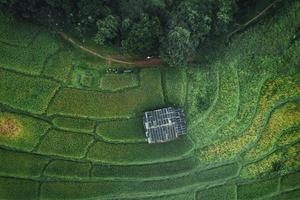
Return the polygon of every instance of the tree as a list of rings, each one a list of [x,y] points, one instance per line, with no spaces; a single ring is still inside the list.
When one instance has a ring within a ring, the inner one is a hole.
[[[170,28],[172,29],[177,26],[183,27],[189,31],[190,31],[191,35],[191,41],[192,39],[195,47],[196,47],[204,40],[211,30],[212,14],[210,1],[203,2],[199,3],[200,2],[193,0],[189,0],[191,1],[183,1],[172,11],[170,23]]]
[[[161,34],[161,29],[159,20],[156,16],[151,18],[147,15],[143,15],[140,20],[139,22],[133,24],[125,40],[122,41],[122,46],[127,52],[132,53],[143,56],[145,56],[153,54],[157,49],[159,45],[159,38]]]
[[[97,44],[102,45],[106,42],[115,38],[118,34],[119,24],[120,24],[118,18],[112,15],[108,15],[108,16],[101,20],[98,20],[97,23],[97,32],[94,38],[94,40]]]
[[[186,66],[188,60],[188,56],[192,53],[193,53],[194,47],[191,40],[191,32],[186,29],[182,27],[175,27],[174,29],[169,32],[163,42],[161,50],[161,57],[171,66]]]

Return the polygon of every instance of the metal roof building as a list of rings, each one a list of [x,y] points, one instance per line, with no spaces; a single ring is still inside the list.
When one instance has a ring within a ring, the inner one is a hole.
[[[167,142],[175,139],[181,135],[186,134],[187,130],[187,128],[184,114],[183,109],[179,108],[167,107],[169,108],[164,108],[156,110],[150,111],[145,112],[144,115],[143,120],[145,129],[145,133],[148,140],[148,143],[158,143]]]

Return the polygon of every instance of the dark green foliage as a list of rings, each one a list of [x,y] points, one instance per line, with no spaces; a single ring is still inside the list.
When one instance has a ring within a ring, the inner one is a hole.
[[[21,2],[12,1],[1,4],[25,18],[34,20],[46,25],[53,29],[63,27],[69,31],[70,26],[83,40],[86,36],[94,35],[95,42],[101,45],[108,43],[122,47],[129,53],[133,53],[141,56],[158,55],[159,50],[169,64],[178,66],[183,64],[193,52],[193,48],[201,48],[204,41],[225,32],[229,24],[233,21],[236,5],[234,0],[205,0],[200,2],[195,0],[179,1],[151,0],[141,0],[107,1],[86,0],[74,1],[48,1],[50,0],[32,1],[26,0]],[[176,51],[168,52],[179,46],[184,47]],[[174,39],[179,41],[179,45],[175,46]],[[179,31],[178,27],[179,27],[186,31]],[[161,35],[164,40],[169,40],[166,42],[161,40]],[[170,62],[173,55],[175,60]],[[173,36],[176,32],[180,36]]]
[[[89,177],[89,173],[90,165],[89,163],[85,163],[69,161],[59,160],[55,160],[50,163],[45,170],[44,174],[45,176],[56,177],[62,177],[60,178],[69,177],[73,177],[77,178],[84,177]]]
[[[24,199],[38,199],[38,191],[39,183],[34,181],[29,180],[25,180],[14,178],[8,178],[0,177],[0,199],[13,199],[17,200]]]
[[[159,19],[155,17],[150,18],[149,16],[145,15],[143,15],[138,23],[135,23],[131,28],[126,39],[122,41],[122,47],[128,52],[143,56],[145,56],[153,54],[157,49],[159,45],[159,37],[161,33],[161,29]]]
[[[221,185],[223,186],[219,186],[211,188],[204,190],[198,191],[196,194],[196,199],[199,200],[222,200],[230,200],[235,199],[236,194],[236,186],[234,185]]]
[[[186,173],[196,168],[198,163],[196,159],[190,158],[188,159],[184,159],[176,161],[166,162],[157,164],[139,165],[126,166],[110,165],[97,165],[93,166],[92,177],[120,177],[124,178],[128,177],[135,178],[140,178],[163,177],[169,177],[173,175],[177,175],[182,173]]]
[[[19,153],[12,151],[4,150],[0,149],[0,174],[3,176],[24,177],[31,178],[35,178],[41,176],[44,167],[48,162],[48,158],[27,153]]]
[[[285,190],[292,189],[298,187],[299,187],[300,183],[300,173],[298,170],[298,172],[287,175],[283,177],[282,176],[281,183],[281,190]]]
[[[299,200],[300,196],[300,190],[299,188],[291,191],[290,191],[282,193],[281,193],[278,195],[270,197],[268,200]]]
[[[52,81],[40,78],[35,78],[11,72],[4,70],[0,70],[0,102],[16,108],[38,114],[45,112],[49,102],[52,97],[59,86],[59,85]]]
[[[86,119],[75,118],[63,117],[57,117],[53,119],[53,121],[54,125],[61,129],[72,131],[83,132],[90,133],[94,131],[95,123],[94,121]]]
[[[85,134],[67,132],[63,131],[51,130],[51,131],[47,133],[46,137],[43,140],[39,147],[38,152],[43,154],[52,155],[56,155],[66,157],[76,158],[80,158],[83,157],[88,146],[93,140],[93,137]]]
[[[87,158],[93,161],[97,161],[111,163],[122,164],[145,163],[150,163],[160,161],[166,161],[175,159],[183,156],[189,153],[192,149],[192,143],[187,137],[183,137],[169,143],[161,144],[152,144],[150,145],[146,143],[128,144],[120,144],[106,143],[101,141],[97,142],[94,146],[93,145],[88,153]]]
[[[191,32],[183,27],[177,26],[175,28],[171,30],[163,41],[163,46],[161,50],[161,55],[163,58],[169,65],[174,66],[185,66],[187,65],[188,57],[193,51],[193,42],[191,38]]]
[[[12,45],[16,45],[20,47],[27,47],[39,32],[41,28],[32,24],[23,21],[19,21],[17,20],[13,17],[5,12],[1,10],[0,11],[0,41]],[[20,29],[23,31],[18,31]]]
[[[118,32],[119,22],[118,18],[112,15],[109,15],[104,18],[105,19],[99,20],[97,22],[97,29],[98,29],[94,39],[97,44],[102,45],[107,41],[113,39],[117,36]]]
[[[252,199],[260,197],[266,196],[275,192],[278,190],[278,178],[273,178],[275,179],[263,180],[261,181],[257,180],[254,182],[250,184],[248,184],[238,185],[237,190],[237,195],[238,199]]]

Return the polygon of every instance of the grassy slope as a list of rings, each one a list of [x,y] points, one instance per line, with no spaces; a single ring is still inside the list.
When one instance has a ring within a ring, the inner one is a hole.
[[[65,47],[54,37],[41,28],[26,24],[23,32],[18,31],[18,22],[0,12],[0,51],[4,56],[0,60],[0,120],[11,118],[17,121],[21,126],[20,137],[10,138],[0,135],[0,199],[19,199],[25,196],[29,199],[77,199],[154,199],[172,200],[213,199],[252,199],[258,197],[269,199],[291,199],[299,195],[299,134],[300,76],[299,67],[300,43],[295,34],[300,25],[300,2],[286,4],[275,16],[266,18],[241,34],[234,36],[228,47],[221,47],[216,54],[212,55],[212,62],[206,66],[196,66],[187,70],[178,69],[166,70],[143,70],[137,75],[140,83],[132,88],[125,88],[120,91],[101,91],[95,82],[92,88],[78,86],[73,76],[79,69],[72,67],[72,63],[83,63],[82,57],[76,55],[81,53]],[[143,110],[163,106],[167,104],[177,104],[185,107],[189,123],[189,136],[168,144],[148,145],[143,139],[140,115]],[[79,70],[96,70],[98,83],[105,72],[103,63],[93,59],[93,64],[88,64]],[[17,51],[18,60],[13,60],[12,47]],[[23,55],[19,54],[25,46],[30,50]],[[40,51],[36,51],[34,44],[39,44]],[[35,62],[27,62],[30,55]],[[24,44],[19,42],[19,38],[24,38]],[[131,78],[128,85],[132,85]]]

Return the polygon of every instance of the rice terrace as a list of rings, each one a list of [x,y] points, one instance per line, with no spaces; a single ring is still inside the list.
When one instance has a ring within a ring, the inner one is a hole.
[[[89,0],[67,1],[39,0],[0,0],[0,200],[63,199],[126,200],[250,200],[254,199],[283,200],[296,200],[300,198],[300,2],[296,0],[124,0]]]

